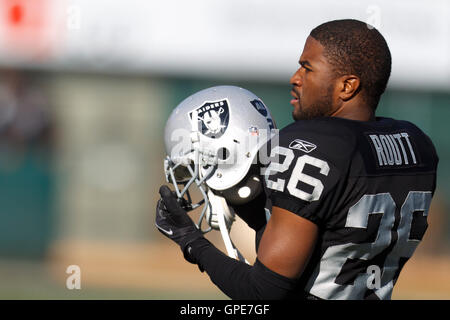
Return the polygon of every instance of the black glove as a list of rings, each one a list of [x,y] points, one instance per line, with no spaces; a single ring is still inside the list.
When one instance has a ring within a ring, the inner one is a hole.
[[[174,193],[165,185],[161,186],[159,191],[161,198],[158,202],[156,208],[156,213],[155,224],[160,232],[175,242],[180,246],[183,252],[185,259],[194,264],[195,262],[188,251],[188,245],[196,239],[203,238],[203,234],[196,226],[180,203],[182,203],[182,199],[178,199]]]

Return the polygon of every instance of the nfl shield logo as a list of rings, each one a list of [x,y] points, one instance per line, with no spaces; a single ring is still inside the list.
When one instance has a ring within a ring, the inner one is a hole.
[[[229,117],[229,113],[228,100],[226,99],[210,102],[204,102],[202,106],[198,107],[195,111],[197,112],[197,120],[201,122],[200,131],[205,136],[212,138],[218,138],[223,135],[226,130],[228,126]],[[194,111],[193,109],[189,114],[191,121],[193,117]]]
[[[249,132],[251,136],[257,136],[259,135],[259,131],[257,127],[255,126],[253,126],[249,128]]]

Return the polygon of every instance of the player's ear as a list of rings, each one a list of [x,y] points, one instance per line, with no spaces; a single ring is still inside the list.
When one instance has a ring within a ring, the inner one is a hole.
[[[340,88],[339,97],[344,101],[346,101],[350,99],[357,94],[360,90],[360,78],[354,75],[345,75],[341,77],[340,78]]]

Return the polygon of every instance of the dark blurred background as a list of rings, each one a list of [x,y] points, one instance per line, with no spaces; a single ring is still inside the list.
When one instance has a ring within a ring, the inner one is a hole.
[[[201,89],[224,84],[241,86],[257,94],[270,109],[280,129],[291,122],[289,78],[295,70],[305,40],[311,29],[325,21],[344,18],[356,18],[376,26],[387,39],[393,58],[392,78],[378,108],[378,115],[408,120],[419,126],[434,142],[440,159],[437,190],[429,213],[429,228],[415,255],[405,266],[393,295],[393,299],[450,299],[450,221],[448,214],[450,202],[450,82],[450,4],[446,1],[342,1],[337,4],[330,0],[311,3],[285,0],[260,2],[255,0],[212,2],[206,0],[150,2],[135,0],[124,1],[89,0],[1,0],[0,5],[0,299],[227,299],[196,267],[185,262],[177,246],[162,238],[153,225],[158,186],[165,182],[163,171],[163,128],[170,113],[183,99]],[[254,262],[253,232],[239,219],[232,227],[232,237],[249,261]],[[66,289],[67,268],[71,264],[81,268],[81,290]],[[223,249],[219,233],[213,232],[207,237]]]

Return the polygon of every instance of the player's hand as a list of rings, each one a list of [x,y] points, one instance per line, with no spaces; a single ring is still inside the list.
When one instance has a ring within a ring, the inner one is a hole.
[[[155,224],[160,232],[175,242],[180,246],[186,259],[191,263],[195,263],[190,257],[189,252],[185,252],[187,251],[188,244],[197,239],[203,237],[202,232],[197,227],[187,213],[183,208],[175,194],[165,185],[161,186],[159,192],[162,198],[157,202],[156,211]]]

